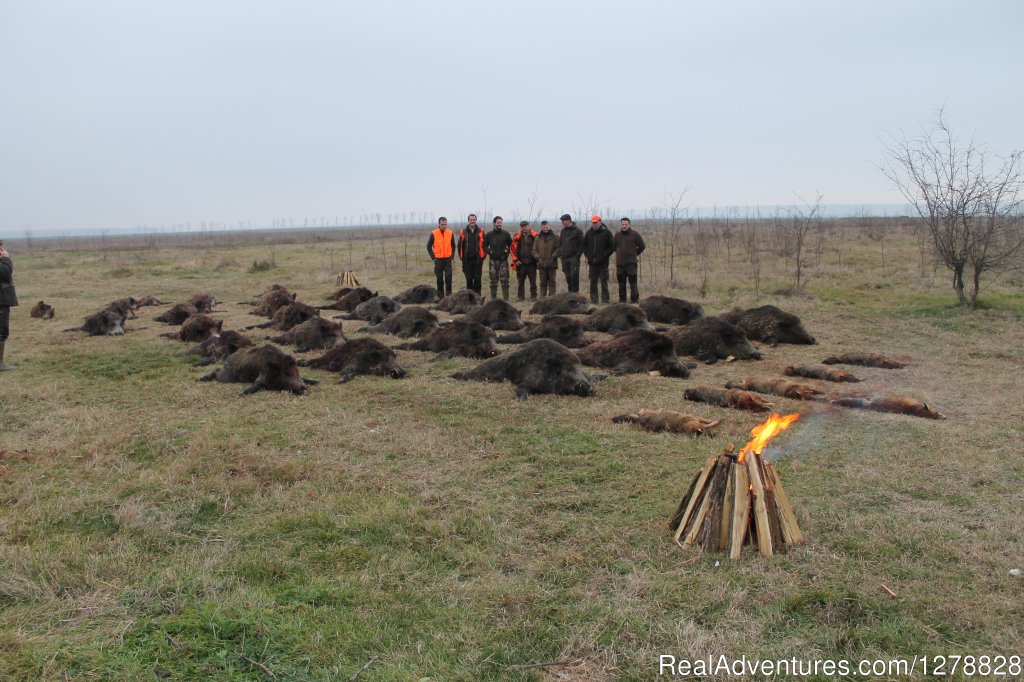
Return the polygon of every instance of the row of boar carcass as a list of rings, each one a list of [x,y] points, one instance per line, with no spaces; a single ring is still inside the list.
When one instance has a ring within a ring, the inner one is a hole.
[[[343,312],[338,318],[369,322],[359,331],[420,338],[395,349],[430,351],[443,355],[487,359],[475,369],[452,375],[461,380],[510,381],[521,399],[533,392],[593,396],[593,382],[604,376],[584,374],[582,364],[620,374],[646,372],[685,379],[697,363],[680,361],[680,355],[711,363],[721,359],[754,360],[762,358],[749,339],[773,345],[777,343],[815,344],[798,317],[772,306],[732,311],[717,317],[706,317],[700,304],[663,296],[651,296],[635,304],[612,304],[598,309],[578,294],[562,294],[538,300],[529,312],[542,315],[540,323],[524,323],[517,308],[502,300],[485,301],[476,293],[465,289],[438,301],[435,288],[420,284],[390,299],[364,288],[346,288],[334,292],[328,305],[312,306],[300,302],[286,288],[276,284],[253,301],[251,313],[271,318],[266,323],[246,327],[274,329],[282,333],[268,340],[294,346],[297,352],[329,348],[321,358],[300,362],[270,345],[259,347],[238,331],[222,331],[221,322],[210,317],[215,300],[206,293],[176,306],[154,319],[183,326],[178,332],[164,336],[201,343],[190,351],[206,363],[224,360],[226,365],[201,379],[250,383],[244,394],[263,389],[289,390],[304,395],[312,381],[299,378],[298,366],[308,366],[340,373],[344,382],[359,374],[405,377],[393,349],[367,337],[348,341],[339,324],[319,316],[322,309]],[[747,381],[747,386],[729,385],[725,390],[699,387],[687,391],[687,398],[740,409],[767,409],[767,404],[749,391],[768,384]],[[840,371],[796,366],[786,372],[830,380],[853,376]],[[876,409],[891,404],[852,396],[839,396],[835,404]],[[434,302],[437,310],[463,316],[444,325],[425,305]],[[584,336],[588,330],[615,334],[598,342]],[[497,344],[525,344],[514,351],[499,354]],[[652,326],[651,321],[680,327]],[[513,332],[498,337],[496,330]],[[905,409],[885,411],[921,412]]]

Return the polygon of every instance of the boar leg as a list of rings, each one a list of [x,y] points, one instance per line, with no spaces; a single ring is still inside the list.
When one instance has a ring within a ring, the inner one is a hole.
[[[240,393],[240,396],[245,396],[250,395],[263,389],[264,387],[262,381],[258,378],[256,382],[255,382]]]

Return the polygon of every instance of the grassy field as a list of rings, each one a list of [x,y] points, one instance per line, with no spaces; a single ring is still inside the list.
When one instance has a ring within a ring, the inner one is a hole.
[[[386,236],[393,257],[386,272],[374,257],[381,241],[320,238],[272,246],[274,269],[251,273],[252,261],[269,258],[267,244],[151,245],[137,250],[32,248],[14,252],[21,307],[14,309],[8,355],[18,371],[0,374],[0,680],[350,680],[368,663],[359,680],[641,680],[658,678],[658,657],[873,658],[946,654],[1024,654],[1024,579],[1010,577],[1024,562],[1018,515],[1023,505],[1024,301],[1020,280],[1002,280],[983,295],[984,310],[961,314],[942,270],[922,269],[910,234],[896,229],[883,243],[851,227],[839,251],[825,250],[806,267],[806,292],[791,296],[792,272],[785,260],[765,258],[757,298],[748,265],[716,248],[703,297],[685,252],[675,288],[652,266],[642,287],[701,302],[709,314],[756,303],[774,303],[799,315],[820,345],[764,348],[765,361],[698,367],[687,381],[641,375],[610,377],[591,399],[539,396],[518,403],[510,386],[457,382],[447,377],[475,362],[400,351],[407,380],[362,377],[340,386],[327,373],[307,372],[323,382],[306,397],[264,392],[240,399],[238,385],[196,383],[202,371],[176,355],[182,344],[157,337],[167,328],[151,319],[161,308],[144,308],[123,339],[60,332],[119,296],[152,294],[174,302],[204,290],[219,297],[226,330],[259,321],[237,305],[277,281],[317,304],[352,258],[362,282],[389,295],[433,277],[421,245],[427,234]],[[781,373],[782,367],[849,349],[905,355],[912,364],[899,371],[856,368],[867,381],[854,388],[921,398],[947,415],[947,421],[824,409],[777,398],[778,409],[806,413],[772,450],[808,543],[767,561],[748,548],[739,563],[678,548],[664,526],[697,469],[728,442],[742,443],[762,417],[683,402],[685,387]],[[725,420],[711,439],[643,433],[608,418],[643,407],[666,407]],[[28,309],[40,298],[57,307],[57,320],[31,320]]]

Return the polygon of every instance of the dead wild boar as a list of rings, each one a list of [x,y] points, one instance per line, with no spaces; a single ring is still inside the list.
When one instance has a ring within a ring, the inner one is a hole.
[[[194,295],[193,295],[189,302],[201,313],[211,313],[218,302],[216,298],[212,294],[204,293],[199,293]]]
[[[646,314],[639,306],[625,303],[617,303],[606,306],[591,314],[584,322],[586,328],[594,331],[612,333],[634,329],[651,329]]]
[[[867,397],[845,396],[829,401],[834,405],[858,409],[864,409],[881,412],[902,414],[931,419],[945,419],[944,415],[934,410],[927,404],[902,396],[877,396]]]
[[[782,343],[787,344],[816,344],[815,338],[808,333],[797,316],[786,312],[773,305],[766,305],[744,310],[736,309],[720,316],[725,320],[744,329],[749,339],[761,341],[772,346]]]
[[[646,431],[712,435],[710,429],[720,424],[720,420],[712,420],[693,415],[665,409],[654,410],[642,409],[638,413],[618,415],[612,418],[612,423],[632,423],[637,424]]]
[[[247,326],[246,329],[267,328],[285,332],[305,321],[320,316],[317,308],[299,302],[295,302],[278,309],[269,322]]]
[[[849,352],[825,358],[822,362],[829,365],[836,364],[852,365],[888,369],[900,369],[906,367],[907,363],[888,357],[872,353],[858,352]]]
[[[336,290],[330,294],[325,297],[328,299],[334,301],[336,301],[347,294],[351,292],[356,288],[353,287],[343,287]]]
[[[66,332],[73,331],[82,331],[91,336],[117,336],[124,335],[126,330],[124,326],[125,318],[119,313],[109,310],[104,310],[86,318],[80,327],[71,328],[62,330]]]
[[[132,297],[127,297],[113,301],[106,306],[106,309],[121,315],[125,320],[137,318],[136,312],[139,308],[137,300]]]
[[[752,345],[743,329],[717,317],[704,317],[693,321],[685,326],[674,328],[667,333],[673,341],[676,353],[681,356],[689,356],[710,364],[731,356],[739,360],[759,360],[763,357]]]
[[[464,289],[446,296],[437,303],[436,310],[453,314],[463,314],[468,313],[477,307],[483,305],[483,299],[481,295],[469,289]]]
[[[146,295],[138,299],[137,303],[138,307],[150,307],[155,306],[166,305],[167,303],[160,300],[154,296],[150,295]]]
[[[281,308],[296,301],[296,295],[283,288],[279,288],[270,290],[261,295],[254,301],[250,303],[254,306],[250,314],[271,318]]]
[[[33,307],[30,313],[31,317],[39,319],[48,320],[54,317],[55,312],[53,307],[41,300]]]
[[[464,319],[482,324],[496,330],[516,331],[524,326],[520,316],[520,311],[508,302],[500,299],[496,299],[487,302],[481,306],[476,308],[467,314]]]
[[[304,353],[314,349],[328,348],[345,339],[341,324],[319,317],[314,317],[293,327],[281,335],[268,339],[275,343],[285,345],[294,345],[296,352]]]
[[[700,304],[687,301],[682,299],[658,295],[645,297],[639,301],[639,306],[645,313],[649,321],[675,325],[684,325],[705,316],[705,312]]]
[[[177,332],[161,334],[161,336],[187,342],[202,342],[209,338],[219,335],[223,324],[223,320],[216,320],[206,313],[198,313],[187,318]]]
[[[591,381],[583,372],[579,358],[563,346],[549,339],[536,339],[514,349],[487,360],[473,369],[453,374],[454,379],[466,381],[501,382],[508,381],[515,385],[517,398],[523,400],[534,394],[576,395],[586,397],[592,396],[594,391]]]
[[[359,305],[379,295],[365,287],[359,287],[354,289],[339,289],[334,297],[334,303],[320,307],[321,309],[334,310],[345,312],[352,312]]]
[[[223,331],[218,335],[208,338],[178,355],[185,356],[199,356],[195,365],[206,365],[223,360],[241,348],[245,348],[254,346],[252,339],[237,331],[229,330]]]
[[[431,351],[447,357],[458,356],[473,358],[489,358],[499,354],[495,341],[496,335],[494,330],[479,323],[460,319],[433,330],[424,338],[418,341],[396,346],[397,349],[406,350]]]
[[[836,382],[860,382],[864,380],[847,371],[834,369],[827,367],[816,367],[800,365],[793,365],[785,367],[783,374],[787,376],[796,376],[821,380]]]
[[[411,287],[395,296],[393,300],[401,304],[420,305],[431,303],[435,303],[439,301],[437,290],[434,286],[422,284]]]
[[[159,316],[154,317],[154,320],[171,325],[180,325],[189,317],[198,313],[196,307],[189,303],[180,303],[173,306]]]
[[[536,338],[549,338],[569,348],[581,348],[593,342],[584,336],[585,326],[582,320],[560,315],[547,316],[538,324],[528,324],[523,330],[498,337],[497,344],[517,344],[524,343]]]
[[[684,390],[684,398],[691,401],[715,405],[728,408],[758,412],[764,412],[770,409],[771,405],[755,394],[741,389],[721,389],[705,386],[698,386]]]
[[[575,352],[584,365],[607,369],[616,374],[655,372],[667,377],[685,378],[689,377],[689,370],[679,359],[673,347],[672,339],[666,334],[644,329],[632,329],[615,334],[612,338],[595,342]]]
[[[268,344],[261,347],[243,348],[228,356],[221,368],[200,377],[199,381],[217,381],[225,383],[247,383],[251,384],[239,395],[249,395],[261,390],[284,390],[300,395],[308,394],[308,385],[315,385],[317,381],[301,378],[295,358]]]
[[[372,324],[377,324],[388,316],[400,310],[401,305],[390,298],[386,296],[376,296],[356,306],[351,313],[341,316],[342,319],[353,320],[362,320]]]
[[[552,315],[591,314],[597,308],[588,299],[577,293],[562,293],[539,299],[531,308],[529,312],[533,314]]]
[[[393,350],[380,342],[370,338],[358,338],[334,346],[318,358],[299,361],[300,365],[342,374],[339,383],[346,383],[358,375],[375,375],[398,379],[406,377],[406,371],[401,367]]]
[[[741,382],[730,381],[725,384],[725,388],[735,388],[784,397],[796,400],[817,400],[823,393],[812,386],[778,378],[768,379],[750,379]]]
[[[365,327],[359,331],[370,333],[379,333],[395,335],[401,338],[424,337],[439,326],[437,317],[427,309],[419,306],[408,306],[383,320],[378,324]]]

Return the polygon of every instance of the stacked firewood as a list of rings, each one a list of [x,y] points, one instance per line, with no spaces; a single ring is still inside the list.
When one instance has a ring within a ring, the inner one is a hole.
[[[738,560],[744,545],[756,545],[761,555],[768,557],[790,545],[800,544],[804,538],[775,466],[764,460],[759,452],[747,452],[739,455],[729,448],[721,454],[710,457],[701,471],[697,473],[669,523],[676,542],[685,548],[700,547],[707,551],[727,551],[731,560]]]

